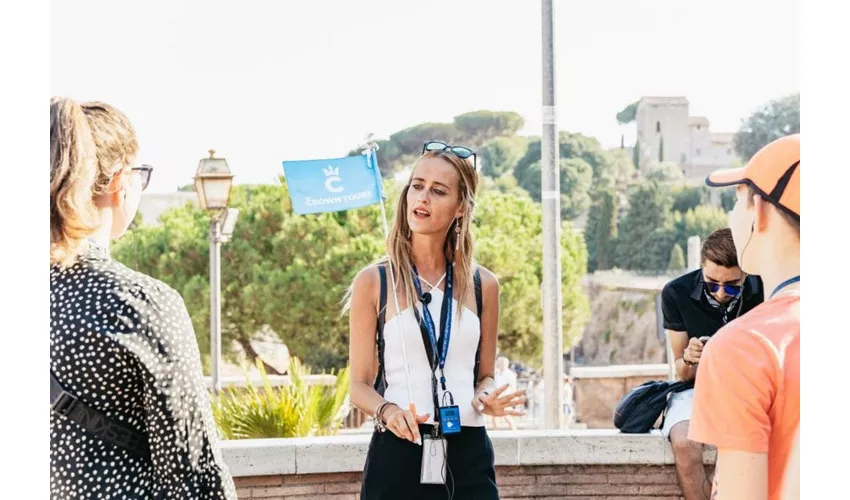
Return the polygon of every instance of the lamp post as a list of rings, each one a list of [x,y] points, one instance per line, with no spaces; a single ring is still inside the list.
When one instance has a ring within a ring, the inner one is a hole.
[[[223,242],[229,241],[238,215],[238,209],[227,209],[234,177],[231,172],[225,159],[214,157],[215,151],[209,150],[210,156],[200,160],[194,179],[195,189],[202,209],[207,210],[210,214],[210,323],[211,365],[213,388],[216,393],[221,390],[219,367],[221,356],[221,320],[220,247]]]
[[[561,262],[560,176],[559,171],[559,136],[557,130],[555,100],[555,68],[553,30],[553,0],[542,0],[543,105],[542,110],[543,132],[541,138],[541,165],[543,224],[543,300],[544,364],[544,429],[561,429],[563,418],[563,393],[562,389],[563,361]]]

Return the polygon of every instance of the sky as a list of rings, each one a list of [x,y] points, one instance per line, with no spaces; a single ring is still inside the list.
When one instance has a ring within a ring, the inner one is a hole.
[[[111,0],[51,1],[50,94],[106,102],[124,111],[135,125],[141,148],[138,161],[155,166],[149,192],[170,192],[190,182],[200,161],[210,148],[228,161],[238,183],[271,183],[282,172],[281,161],[343,156],[372,132],[378,139],[424,121],[448,122],[461,113],[482,109],[520,112],[526,121],[522,134],[539,135],[541,128],[541,2],[537,0],[433,0],[426,2],[387,0],[235,1],[207,0],[123,2]],[[799,2],[794,0],[642,0],[554,0],[555,76],[558,128],[595,137],[605,146],[618,146],[621,132],[615,113],[644,95],[688,97],[692,116],[707,116],[715,132],[735,132],[744,118],[767,101],[800,91]],[[635,133],[626,129],[628,141]]]

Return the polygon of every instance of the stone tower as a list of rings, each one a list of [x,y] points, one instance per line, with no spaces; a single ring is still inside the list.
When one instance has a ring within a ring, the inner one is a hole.
[[[737,160],[734,151],[734,133],[712,133],[709,128],[709,120],[705,117],[689,117],[689,101],[684,97],[654,97],[650,96],[641,98],[637,105],[635,118],[638,144],[640,149],[639,168],[645,168],[648,164],[662,161],[676,164],[681,167],[686,180],[693,183],[700,183],[713,169],[730,167]]]
[[[643,168],[649,163],[662,161],[683,164],[688,162],[687,147],[689,140],[689,129],[688,125],[689,111],[689,101],[684,97],[644,97],[639,101],[636,111],[636,119],[637,135],[640,146],[640,163],[639,167]]]

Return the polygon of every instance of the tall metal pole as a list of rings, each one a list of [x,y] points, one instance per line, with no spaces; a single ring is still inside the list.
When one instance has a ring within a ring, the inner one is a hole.
[[[213,214],[210,223],[210,289],[211,365],[213,388],[216,394],[221,390],[220,370],[221,348],[221,314],[220,291],[220,218]]]
[[[553,17],[552,0],[542,0],[542,64],[543,82],[541,163],[543,224],[543,323],[544,345],[544,427],[550,429],[561,428],[563,412],[563,398],[562,385],[563,363],[561,269],[560,224],[559,147],[556,121],[554,79]]]

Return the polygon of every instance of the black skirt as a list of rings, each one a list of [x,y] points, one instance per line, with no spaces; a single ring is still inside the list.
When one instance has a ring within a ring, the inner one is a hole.
[[[499,495],[496,483],[493,447],[484,427],[463,427],[460,433],[446,436],[448,465],[446,485],[420,484],[422,447],[397,437],[390,431],[373,433],[365,465],[360,496],[361,500],[440,500],[449,498],[449,492],[453,490],[452,500],[499,500]],[[420,435],[430,434],[433,426],[420,424]]]

